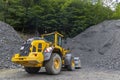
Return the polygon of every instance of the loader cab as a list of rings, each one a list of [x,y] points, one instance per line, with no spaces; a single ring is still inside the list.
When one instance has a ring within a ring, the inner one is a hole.
[[[58,46],[62,47],[62,41],[63,35],[57,32],[52,32],[54,33],[45,34],[44,33],[41,37],[45,39],[46,41],[51,42],[54,46]]]

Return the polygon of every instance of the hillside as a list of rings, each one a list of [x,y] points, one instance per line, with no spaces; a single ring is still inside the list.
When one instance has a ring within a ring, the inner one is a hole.
[[[91,67],[98,68],[113,69],[120,70],[120,20],[108,20],[110,21],[105,21],[99,24],[92,26],[82,33],[73,38],[74,39],[69,40],[67,45],[73,50],[71,52],[77,56],[81,56],[80,57],[82,64],[83,67]]]

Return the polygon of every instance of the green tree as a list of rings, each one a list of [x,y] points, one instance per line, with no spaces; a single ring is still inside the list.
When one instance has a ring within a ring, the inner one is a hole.
[[[73,37],[80,33],[86,29],[90,26],[91,26],[107,19],[118,18],[119,18],[120,10],[119,5],[117,6],[116,11],[112,11],[109,7],[104,7],[101,2],[101,0],[97,0],[99,1],[95,4],[92,3],[92,0],[0,0],[0,20],[4,21],[8,23],[13,26],[16,30],[27,33],[32,33],[41,34],[46,32],[44,31],[50,32],[54,31],[58,31],[64,34],[65,34],[65,36]]]
[[[115,10],[113,15],[112,18],[119,19],[120,19],[120,3],[118,3]]]

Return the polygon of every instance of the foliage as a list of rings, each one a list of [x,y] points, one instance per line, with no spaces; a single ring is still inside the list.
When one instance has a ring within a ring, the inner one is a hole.
[[[93,5],[90,0],[1,0],[0,3],[0,20],[10,24],[11,25],[17,30],[26,33],[37,33],[39,32],[41,34],[45,32],[45,31],[50,32],[54,31],[58,31],[66,35],[66,36],[73,37],[75,36],[89,27],[100,22],[104,20],[113,18],[112,14],[113,15],[114,14],[114,17],[118,17],[119,15],[119,10],[120,8],[118,7],[115,12],[114,12],[110,9],[108,7],[104,7],[99,1],[98,3]]]
[[[118,3],[114,12],[113,16],[112,17],[116,19],[120,19],[120,3]]]

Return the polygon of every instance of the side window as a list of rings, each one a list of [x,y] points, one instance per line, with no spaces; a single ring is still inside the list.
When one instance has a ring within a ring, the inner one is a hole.
[[[40,42],[38,45],[38,52],[41,52],[42,48],[42,44]]]
[[[33,48],[32,52],[36,52],[36,47],[34,45]]]
[[[58,45],[61,46],[62,46],[62,37],[58,36]]]

